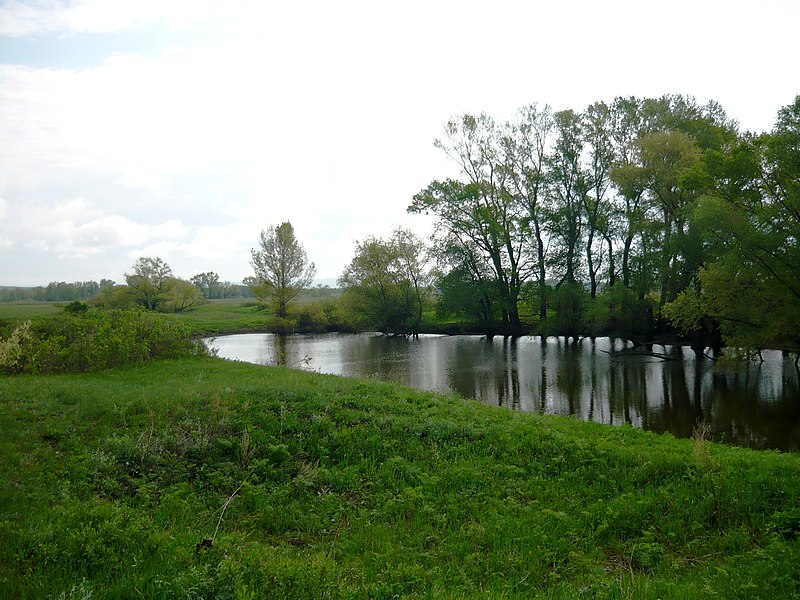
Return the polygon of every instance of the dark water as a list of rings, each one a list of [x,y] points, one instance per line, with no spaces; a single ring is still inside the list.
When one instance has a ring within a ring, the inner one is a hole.
[[[654,345],[651,351],[676,358],[672,361],[640,356],[612,357],[611,352],[625,347],[624,341],[607,338],[584,339],[574,343],[563,338],[527,337],[489,340],[479,336],[422,336],[410,339],[371,334],[296,335],[282,338],[271,334],[248,334],[219,337],[208,341],[221,357],[263,364],[280,364],[332,374],[383,379],[425,390],[452,392],[497,406],[562,415],[614,425],[627,424],[680,437],[690,437],[698,423],[709,424],[715,439],[742,446],[800,451],[800,376],[793,360],[776,351],[763,352],[764,362],[745,364],[736,372],[715,370],[715,363],[687,347]]]

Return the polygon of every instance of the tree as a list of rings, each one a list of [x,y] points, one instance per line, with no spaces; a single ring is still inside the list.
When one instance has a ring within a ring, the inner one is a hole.
[[[560,283],[576,284],[580,258],[579,247],[584,229],[583,208],[584,197],[589,193],[590,179],[581,160],[583,152],[583,125],[579,115],[570,109],[555,113],[555,125],[557,136],[553,149],[548,159],[549,169],[549,194],[550,231],[552,240],[556,243],[556,253],[553,259],[554,264],[563,265],[564,270]]]
[[[287,221],[276,227],[272,226],[260,233],[260,250],[251,250],[252,257],[251,264],[254,270],[257,283],[253,290],[271,299],[278,317],[285,318],[289,304],[302,289],[310,285],[316,273],[315,263],[309,263],[304,249],[295,236],[293,225]]]
[[[209,299],[215,299],[222,298],[225,286],[227,285],[220,282],[219,275],[215,272],[205,272],[193,276],[190,280],[202,293],[204,298]]]
[[[547,269],[546,252],[549,241],[546,237],[545,191],[548,179],[546,159],[554,124],[553,116],[549,106],[539,109],[535,104],[519,110],[515,122],[507,124],[502,140],[505,167],[507,174],[507,185],[510,192],[523,207],[523,216],[524,228],[532,238],[535,268],[534,272],[538,286],[538,307],[540,320],[545,319],[547,314],[547,286],[546,279]]]
[[[453,180],[434,181],[425,189],[415,195],[408,211],[412,213],[433,214],[438,217],[436,233],[439,243],[469,245],[477,250],[493,271],[502,307],[504,323],[515,333],[522,330],[518,307],[519,294],[523,284],[530,275],[532,264],[525,250],[527,239],[525,223],[525,208],[511,192],[510,168],[504,162],[505,156],[494,120],[485,115],[464,115],[457,120],[450,121],[445,128],[446,140],[434,143],[457,163],[466,182]]]
[[[587,232],[585,246],[591,298],[596,298],[598,283],[597,278],[606,248],[608,265],[608,287],[614,286],[616,278],[611,222],[614,209],[610,197],[611,171],[615,158],[611,129],[613,125],[613,110],[603,102],[598,102],[588,107],[584,115],[584,134],[589,153],[589,177],[591,192],[583,195],[583,205]]]
[[[691,218],[709,239],[716,256],[698,273],[701,286],[696,312],[717,319],[726,343],[735,347],[756,349],[775,347],[800,352],[800,95],[794,103],[781,109],[777,123],[772,132],[740,143],[729,150],[713,171],[716,177],[714,192],[701,200]],[[687,303],[686,297],[672,311],[675,321],[685,329],[693,324],[685,316],[687,311],[681,310]]]
[[[355,255],[339,279],[339,284],[344,290],[344,300],[364,326],[386,333],[418,334],[428,287],[428,274],[425,268],[426,254],[424,246],[417,236],[405,229],[397,229],[388,241],[371,236],[356,244]]]
[[[200,289],[194,284],[183,279],[175,278],[174,277],[171,288],[167,295],[166,308],[177,313],[183,312],[207,302],[204,297]]]
[[[427,264],[428,260],[425,246],[422,240],[407,228],[397,228],[394,232],[390,241],[394,247],[401,270],[404,274],[413,289],[415,314],[412,316],[409,329],[410,333],[417,334],[422,320],[423,310],[430,285],[430,279]]]
[[[141,257],[133,264],[133,274],[125,274],[126,282],[134,301],[146,309],[155,311],[168,299],[168,295],[174,284],[171,267],[159,257]]]
[[[438,286],[437,312],[440,316],[455,315],[465,316],[475,320],[480,328],[488,332],[493,331],[501,314],[499,308],[502,303],[491,268],[480,257],[480,252],[473,246],[457,240],[451,243],[435,247],[433,251],[441,270],[446,272],[438,277]]]

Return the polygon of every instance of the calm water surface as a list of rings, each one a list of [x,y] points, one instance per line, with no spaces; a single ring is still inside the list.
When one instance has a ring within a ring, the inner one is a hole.
[[[652,351],[677,358],[669,361],[643,356],[612,357],[611,352],[625,348],[623,340],[608,338],[583,339],[575,343],[562,338],[525,337],[510,339],[475,336],[422,336],[410,339],[371,334],[341,334],[277,336],[270,334],[247,334],[217,337],[207,341],[221,357],[262,364],[281,364],[331,374],[382,379],[429,391],[452,392],[493,405],[559,415],[573,415],[581,419],[616,425],[627,424],[658,432],[669,432],[680,437],[690,437],[697,423],[709,423],[716,439],[743,446],[800,451],[800,378],[793,360],[776,351],[763,352],[764,362],[748,364],[737,372],[715,372],[714,362],[686,347],[653,345]]]

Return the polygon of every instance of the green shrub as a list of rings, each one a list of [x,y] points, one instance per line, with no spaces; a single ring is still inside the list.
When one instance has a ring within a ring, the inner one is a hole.
[[[7,339],[0,339],[0,369],[6,372],[13,373],[23,372],[33,339],[30,320],[25,322],[16,326]]]
[[[67,312],[32,326],[28,323],[18,326],[8,339],[0,340],[0,369],[8,373],[48,373],[97,371],[132,363],[140,363],[157,358],[175,358],[186,355],[201,355],[207,352],[202,343],[191,338],[189,329],[180,324],[140,310],[89,311]]]

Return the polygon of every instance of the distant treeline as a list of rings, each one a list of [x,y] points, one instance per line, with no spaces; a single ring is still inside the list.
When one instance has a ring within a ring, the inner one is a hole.
[[[114,280],[102,279],[99,283],[95,281],[51,282],[46,286],[24,287],[0,287],[0,302],[28,301],[59,302],[85,301],[95,297],[107,288],[113,288],[116,284]],[[252,293],[248,285],[233,284],[226,282],[221,282],[214,286],[204,288],[200,285],[200,289],[207,298],[247,298],[252,297]]]

